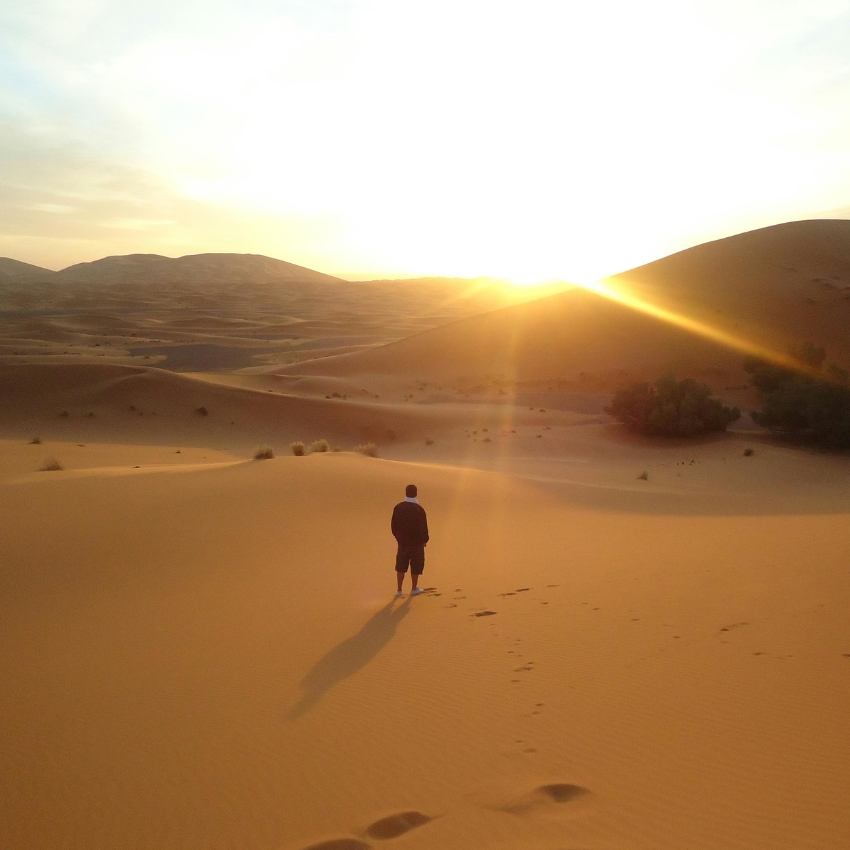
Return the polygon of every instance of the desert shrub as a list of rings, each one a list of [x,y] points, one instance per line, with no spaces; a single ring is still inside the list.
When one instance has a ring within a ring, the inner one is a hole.
[[[810,341],[808,341],[798,346],[792,346],[790,350],[791,356],[806,366],[814,370],[821,369],[826,357],[826,352],[823,347],[819,347]]]
[[[42,441],[40,437],[39,436],[35,436],[30,440],[30,444],[39,445],[40,445]]]
[[[377,446],[373,443],[367,443],[356,446],[355,451],[367,456],[374,457],[378,456]]]
[[[750,457],[754,455],[754,450],[751,448],[746,448],[742,454],[746,457]]]
[[[195,409],[196,413],[203,416],[207,416],[209,412],[205,406],[202,406]]]
[[[272,448],[268,446],[259,446],[255,451],[254,456],[254,460],[270,459],[274,459],[274,453]]]
[[[761,400],[763,410],[752,413],[753,421],[771,430],[810,438],[825,448],[840,449],[850,448],[850,393],[847,372],[834,365],[822,370],[825,357],[824,350],[809,343],[792,350],[792,354],[801,364],[801,372],[748,357],[744,365]]]
[[[641,474],[636,477],[640,480],[648,481],[648,471],[644,470]]]
[[[301,441],[297,441],[290,444],[290,448],[294,456],[304,456],[305,450],[304,443]]]
[[[60,471],[64,469],[60,462],[54,457],[46,458],[39,471]]]
[[[711,397],[710,386],[689,378],[678,381],[671,375],[666,375],[651,385],[647,383],[635,383],[617,391],[605,411],[634,431],[647,435],[686,437],[725,429],[740,417],[740,409],[726,407],[718,400]]]
[[[320,453],[329,451],[329,442],[325,439],[319,439],[310,443],[309,450],[312,452],[318,452]]]

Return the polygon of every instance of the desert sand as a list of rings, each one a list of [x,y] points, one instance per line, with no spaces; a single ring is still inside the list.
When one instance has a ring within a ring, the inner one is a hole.
[[[368,352],[278,368],[166,369],[131,361],[11,353],[0,365],[0,682],[0,847],[24,850],[146,848],[277,850],[386,848],[533,850],[844,850],[850,840],[850,734],[850,581],[848,535],[850,457],[813,452],[753,429],[748,419],[715,438],[663,441],[631,437],[603,413],[606,385],[529,359],[513,383],[465,379],[456,360],[424,358],[418,373],[395,352],[439,334],[463,336],[470,318]],[[396,599],[389,515],[410,482],[417,484],[432,528],[421,597]],[[804,329],[839,358],[847,340],[825,320]],[[709,372],[725,353],[683,340],[681,351]],[[288,443],[321,438],[339,451],[292,457]],[[623,357],[600,363],[597,375],[625,368],[640,341],[623,339]],[[69,320],[65,314],[39,317],[41,330]],[[378,458],[353,451],[363,441],[376,442]],[[272,460],[252,460],[259,444],[275,450]],[[382,369],[341,368],[364,357]],[[17,334],[25,317],[15,314],[4,327]],[[734,297],[760,304],[757,287]],[[187,321],[165,305],[162,321]],[[52,457],[63,469],[38,471]],[[218,319],[234,319],[222,302]]]

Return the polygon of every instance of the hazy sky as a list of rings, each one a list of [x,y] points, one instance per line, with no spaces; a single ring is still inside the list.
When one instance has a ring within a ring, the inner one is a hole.
[[[518,279],[580,279],[612,273],[698,242],[784,220],[850,213],[850,4],[845,0],[655,0],[606,2],[453,0],[0,0],[0,254],[55,268],[109,254],[149,251],[171,255],[209,251],[260,252],[332,273],[488,275]]]

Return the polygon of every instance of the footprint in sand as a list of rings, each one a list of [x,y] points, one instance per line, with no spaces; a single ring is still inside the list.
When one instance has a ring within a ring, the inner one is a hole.
[[[483,611],[474,613],[472,616],[479,617],[489,616],[497,614],[497,612],[488,610]]]
[[[471,802],[489,809],[521,816],[536,814],[546,815],[575,813],[584,807],[577,801],[591,796],[591,792],[586,788],[570,783],[549,783],[541,785],[518,797],[504,790],[492,792],[478,792],[467,797]],[[517,744],[525,744],[529,748],[525,741],[517,741]]]
[[[421,826],[430,822],[433,818],[417,811],[407,811],[385,817],[373,823],[366,828],[365,832],[371,838],[384,840],[398,837],[417,827]]]
[[[340,838],[325,841],[305,847],[304,850],[369,850],[370,845],[356,839],[350,838]]]
[[[522,814],[543,807],[547,807],[553,804],[558,806],[572,802],[591,793],[586,788],[576,785],[564,783],[553,783],[540,786],[514,802],[502,807],[504,811],[514,814]]]

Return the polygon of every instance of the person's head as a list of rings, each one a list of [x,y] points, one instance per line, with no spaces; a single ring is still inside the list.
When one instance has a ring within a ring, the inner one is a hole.
[[[405,487],[405,495],[409,498],[413,498],[417,497],[418,491],[416,485],[410,484]]]

